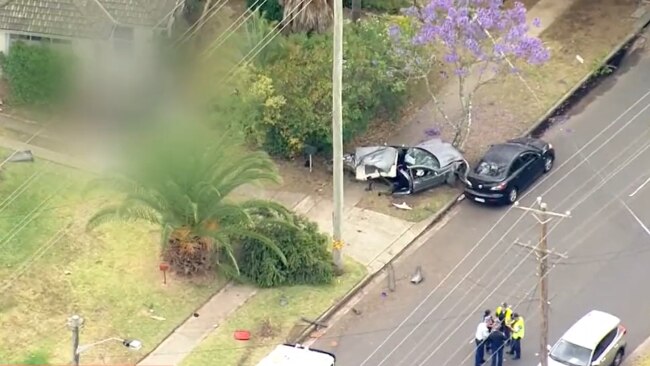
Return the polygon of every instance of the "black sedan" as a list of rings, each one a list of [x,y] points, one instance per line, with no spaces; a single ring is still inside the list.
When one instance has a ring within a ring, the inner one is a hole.
[[[539,139],[531,138],[517,138],[498,145],[492,145],[478,164],[468,175],[465,191],[465,196],[473,201],[483,203],[496,203],[511,204],[517,201],[520,193],[531,185],[544,174],[552,169],[555,157],[555,152],[551,144]]]

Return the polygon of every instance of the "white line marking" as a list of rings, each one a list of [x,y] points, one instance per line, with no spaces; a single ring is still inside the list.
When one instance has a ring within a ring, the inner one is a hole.
[[[644,186],[650,182],[650,177],[648,177],[648,179],[642,184],[633,192],[628,196],[631,197],[632,197],[641,190]]]
[[[637,222],[650,237],[650,230],[641,220],[632,210],[625,202],[622,202],[624,206]]]

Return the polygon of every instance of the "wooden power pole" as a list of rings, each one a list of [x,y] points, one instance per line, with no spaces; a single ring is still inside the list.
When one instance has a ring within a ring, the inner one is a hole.
[[[548,248],[548,222],[554,217],[566,218],[570,217],[570,212],[562,213],[548,212],[546,203],[543,202],[541,197],[538,197],[536,201],[537,207],[520,207],[517,201],[513,207],[532,213],[541,226],[541,236],[538,245],[533,246],[525,243],[515,242],[519,245],[535,251],[538,264],[538,271],[537,275],[539,280],[540,298],[540,308],[542,319],[539,349],[540,366],[548,366],[548,342],[549,306],[550,304],[549,299],[548,276],[549,269],[548,258],[551,254],[562,258],[566,258],[565,254],[556,253]]]
[[[342,87],[343,65],[343,0],[334,0],[333,5],[333,87],[332,101],[333,103],[332,124],[333,169],[333,240],[333,261],[339,273],[343,272],[343,261],[342,257],[343,241],[342,235],[344,188],[343,185],[343,154],[342,131]]]

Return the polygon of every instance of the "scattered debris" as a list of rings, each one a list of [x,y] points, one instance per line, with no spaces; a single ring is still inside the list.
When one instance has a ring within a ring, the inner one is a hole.
[[[317,330],[322,328],[326,328],[329,326],[326,324],[321,322],[309,320],[309,319],[302,317],[301,320],[316,327]]]
[[[356,315],[361,315],[362,313],[362,311],[358,309],[353,307],[352,310],[352,312]]]
[[[413,284],[417,284],[421,283],[424,279],[421,266],[417,266],[415,272],[409,281]]]
[[[195,312],[194,314],[193,312],[193,317],[199,317],[199,314]]]
[[[166,318],[160,316],[154,315],[150,315],[149,317],[155,320],[162,321],[166,320]]]
[[[282,307],[286,307],[288,304],[288,299],[285,294],[281,294],[279,301],[279,305]]]
[[[387,293],[383,291],[381,293],[381,297],[384,298],[388,297],[387,296]]]
[[[34,160],[33,154],[32,154],[31,150],[27,150],[23,151],[18,151],[12,154],[9,159],[9,162],[33,162]]]
[[[67,270],[65,270],[64,273],[64,275],[71,275],[71,271]]]
[[[234,338],[237,340],[243,341],[247,341],[250,340],[251,335],[249,331],[245,330],[236,330],[234,333]]]
[[[576,55],[576,59],[579,63],[584,64],[584,60],[580,55]]]
[[[399,204],[393,203],[392,204],[393,206],[399,209],[406,210],[412,210],[412,208],[405,202],[403,202]]]

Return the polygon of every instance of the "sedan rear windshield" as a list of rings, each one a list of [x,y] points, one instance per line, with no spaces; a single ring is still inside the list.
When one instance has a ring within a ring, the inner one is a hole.
[[[475,169],[475,173],[479,176],[490,178],[497,178],[502,177],[505,173],[507,169],[507,165],[505,164],[487,161],[481,161]]]
[[[566,341],[562,339],[558,343],[553,349],[549,356],[552,359],[563,364],[570,366],[588,366],[590,362],[592,351],[588,349]]]

